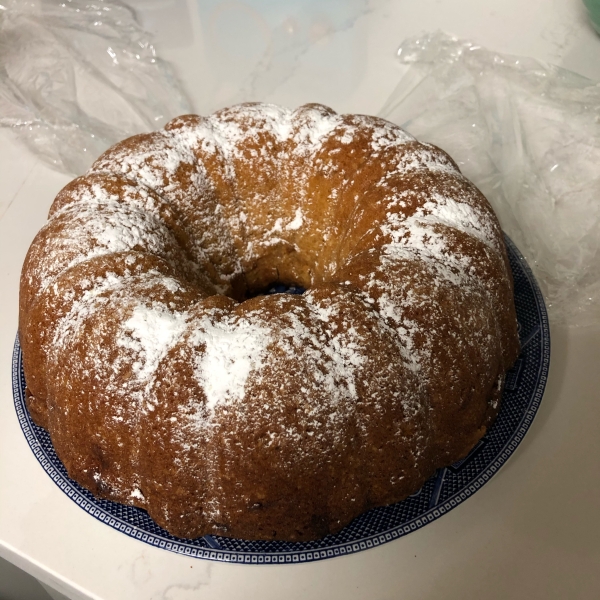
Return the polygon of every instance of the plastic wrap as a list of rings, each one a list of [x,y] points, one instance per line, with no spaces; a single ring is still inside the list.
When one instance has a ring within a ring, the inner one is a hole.
[[[0,0],[0,125],[15,129],[34,152],[58,169],[73,174],[82,174],[104,150],[120,140],[136,133],[152,130],[163,125],[172,117],[190,111],[190,107],[168,65],[158,59],[148,35],[137,25],[134,13],[125,5],[113,0],[35,0]]]
[[[527,58],[501,55],[439,32],[404,42],[398,52],[399,60],[409,68],[381,112],[382,116],[401,125],[418,138],[435,144],[446,150],[457,162],[462,172],[478,186],[491,202],[504,229],[519,247],[532,267],[545,294],[552,322],[573,325],[600,324],[600,85],[574,73]]]

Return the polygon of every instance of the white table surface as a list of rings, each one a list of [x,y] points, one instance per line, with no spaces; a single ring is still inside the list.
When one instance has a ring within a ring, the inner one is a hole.
[[[0,440],[0,555],[70,598],[183,600],[201,598],[279,599],[283,598],[380,599],[596,599],[600,597],[600,367],[600,329],[552,329],[551,373],[542,405],[526,438],[504,468],[475,495],[443,517],[416,532],[380,547],[342,558],[291,566],[240,566],[187,558],[134,540],[95,520],[71,501],[46,475],[30,450],[18,425],[13,404],[10,374],[12,348],[17,327],[18,285],[21,265],[30,242],[43,223],[52,198],[70,178],[45,167],[6,131],[0,131],[0,334]],[[580,0],[374,0],[310,0],[291,2],[268,0],[131,0],[146,27],[156,32],[159,55],[171,61],[196,109],[204,113],[239,100],[266,100],[292,106],[311,101],[326,103],[339,111],[376,114],[398,82],[403,70],[394,57],[403,38],[439,28],[502,52],[535,56],[600,80],[600,38],[593,33]]]

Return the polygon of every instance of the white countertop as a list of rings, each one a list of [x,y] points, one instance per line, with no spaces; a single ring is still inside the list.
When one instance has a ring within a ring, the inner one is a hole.
[[[126,599],[256,598],[433,599],[597,599],[600,595],[600,521],[597,514],[600,497],[600,421],[598,417],[600,329],[552,329],[551,369],[544,400],[529,433],[505,467],[475,495],[438,520],[392,543],[342,558],[289,566],[242,566],[192,559],[152,547],[123,535],[86,514],[57,487],[39,465],[22,434],[13,407],[10,365],[17,325],[19,272],[28,246],[45,219],[50,202],[70,177],[52,171],[25,150],[7,131],[0,131],[0,270],[4,283],[0,292],[0,410],[0,555],[71,598]],[[340,112],[377,113],[399,81],[402,70],[394,55],[403,38],[439,28],[502,52],[534,56],[600,80],[600,38],[593,33],[580,0],[502,0],[380,0],[312,0],[285,3],[272,0],[225,1],[131,0],[146,27],[157,32],[159,54],[172,62],[197,111],[205,112],[242,100],[267,100],[291,106],[313,101],[325,103]]]

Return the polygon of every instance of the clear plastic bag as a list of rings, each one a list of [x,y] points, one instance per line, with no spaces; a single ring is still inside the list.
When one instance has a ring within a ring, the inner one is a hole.
[[[525,255],[544,291],[552,322],[573,325],[600,324],[600,85],[572,72],[528,58],[501,55],[439,32],[403,42],[398,52],[399,60],[409,67],[380,115],[401,125],[418,138],[435,144],[446,150],[458,163],[463,173],[477,185],[491,202],[505,230]]]
[[[190,111],[190,107],[169,66],[158,59],[147,33],[139,27],[130,8],[115,0],[34,0],[3,0],[0,5],[0,125],[13,128],[34,152],[58,169],[74,175],[82,174],[103,151],[118,141],[136,133],[156,129],[173,117]]]

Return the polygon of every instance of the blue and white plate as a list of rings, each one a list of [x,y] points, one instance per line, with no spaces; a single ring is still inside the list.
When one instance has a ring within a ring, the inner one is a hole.
[[[164,531],[141,509],[94,498],[91,493],[69,478],[53,447],[48,433],[33,423],[25,404],[25,383],[20,345],[17,335],[13,356],[13,387],[16,412],[26,438],[40,464],[57,485],[75,502],[92,516],[127,535],[163,549],[193,557],[222,561],[254,564],[301,563],[349,554],[386,543],[418,529],[447,513],[477,491],[496,473],[518,446],[531,424],[541,401],[546,383],[550,358],[550,343],[548,317],[540,291],[526,262],[512,242],[506,238],[515,285],[515,300],[522,351],[512,370],[508,373],[500,412],[494,425],[466,458],[447,468],[440,469],[417,493],[397,504],[374,509],[358,517],[339,533],[311,542],[251,541],[209,535],[193,540],[179,539]]]

